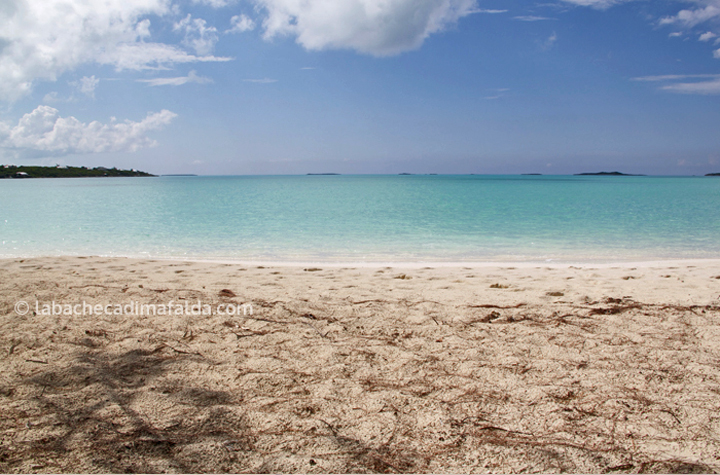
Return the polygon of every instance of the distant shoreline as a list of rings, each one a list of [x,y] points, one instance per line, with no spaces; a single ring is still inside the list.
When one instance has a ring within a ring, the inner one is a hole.
[[[340,176],[347,177],[370,176],[415,176],[419,177],[434,176],[449,177],[456,176],[501,177],[505,176],[544,177],[558,176],[563,177],[585,177],[589,176],[612,177],[648,177],[687,178],[720,177],[720,173],[711,173],[696,175],[661,175],[631,174],[619,172],[587,172],[571,174],[552,174],[548,175],[539,173],[487,174],[470,173],[454,174],[420,173],[376,174],[311,173],[299,174],[253,175],[201,175],[188,173],[155,175],[142,171],[133,169],[127,170],[115,168],[98,167],[94,168],[80,167],[67,167],[19,166],[0,166],[0,179],[51,178],[92,178],[115,177],[196,177],[211,176],[240,177],[295,176],[299,177],[306,176]]]
[[[153,177],[157,176],[145,172],[133,169],[127,170],[112,168],[99,167],[93,168],[56,166],[52,167],[36,166],[6,166],[0,168],[0,179],[19,179],[42,178],[74,178],[97,177]]]

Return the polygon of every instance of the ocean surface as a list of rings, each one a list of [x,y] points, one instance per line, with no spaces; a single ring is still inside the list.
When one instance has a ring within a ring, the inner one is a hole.
[[[296,176],[100,178],[0,180],[0,257],[88,255],[234,260],[245,261],[352,262],[593,261],[648,260],[675,258],[720,258],[720,178],[703,177],[521,176],[411,176]]]

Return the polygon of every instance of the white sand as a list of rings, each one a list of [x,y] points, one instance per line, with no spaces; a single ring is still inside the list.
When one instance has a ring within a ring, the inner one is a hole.
[[[571,266],[560,265],[370,268],[266,266],[213,263],[66,257],[0,261],[0,437],[0,471],[5,472],[522,472],[720,472],[720,261],[710,261]],[[32,315],[36,304],[62,304],[195,303],[199,300],[210,305],[252,303],[253,316],[204,316]],[[29,314],[19,317],[14,307],[19,300],[30,304]]]

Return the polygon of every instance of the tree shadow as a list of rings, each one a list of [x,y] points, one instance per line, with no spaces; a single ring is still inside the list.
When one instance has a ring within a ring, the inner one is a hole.
[[[23,412],[28,417],[39,422],[27,428],[38,432],[24,443],[11,448],[2,447],[0,467],[3,471],[26,471],[28,460],[45,470],[125,473],[237,471],[243,467],[242,454],[252,450],[254,442],[242,413],[235,411],[235,398],[229,393],[186,386],[184,381],[173,383],[164,377],[165,384],[158,392],[155,387],[162,377],[197,356],[177,353],[164,345],[153,351],[131,350],[117,356],[89,349],[78,353],[70,367],[49,369],[19,382],[38,394],[26,399]],[[151,421],[163,418],[164,414],[146,414],[154,408],[141,398],[149,398],[148,394],[162,402],[158,410],[172,406],[177,422],[160,428]],[[205,456],[209,449],[213,457]],[[142,413],[133,408],[140,406]]]

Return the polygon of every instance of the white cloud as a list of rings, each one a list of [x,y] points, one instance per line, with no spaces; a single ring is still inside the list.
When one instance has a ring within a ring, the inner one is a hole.
[[[376,56],[389,56],[418,48],[428,36],[443,30],[476,9],[476,0],[253,0],[257,7],[266,13],[263,23],[265,38],[272,38],[279,35],[294,36],[299,44],[310,50],[339,49],[349,49]]]
[[[192,4],[200,4],[212,7],[213,8],[222,8],[227,6],[235,2],[235,0],[192,0]]]
[[[556,43],[558,38],[556,32],[552,32],[554,33],[546,39],[541,45],[541,49],[545,51],[552,49],[555,44]]]
[[[698,39],[702,42],[706,42],[712,39],[717,37],[717,34],[709,31],[708,32],[701,34]]]
[[[236,15],[231,18],[231,28],[225,31],[225,33],[240,33],[252,30],[256,27],[254,21],[247,16],[243,14],[240,15]]]
[[[174,24],[173,30],[178,31],[183,31],[185,34],[183,44],[195,50],[198,55],[206,55],[211,54],[219,38],[216,27],[208,27],[205,19],[193,19],[189,13],[183,20]]]
[[[30,92],[35,82],[39,80],[54,81],[62,74],[86,63],[96,63],[113,66],[117,69],[141,69],[188,62],[218,60],[227,58],[199,57],[191,55],[175,46],[149,41],[151,22],[147,17],[153,15],[161,16],[172,14],[171,0],[105,0],[98,2],[83,0],[1,0],[0,5],[0,100],[16,100]]]
[[[78,86],[80,92],[88,96],[89,97],[94,98],[94,92],[96,88],[100,81],[94,76],[87,77],[87,76],[80,79]]]
[[[660,19],[660,25],[679,24],[688,27],[693,27],[699,24],[720,16],[720,6],[715,4],[711,4],[703,8],[691,10],[681,10],[677,15]]]
[[[106,54],[102,54],[95,60],[101,64],[113,64],[119,70],[168,69],[167,65],[197,62],[215,62],[229,61],[233,58],[209,56],[199,56],[191,55],[174,46],[158,43],[137,43],[135,44],[123,44],[116,46],[114,50]]]
[[[677,93],[692,94],[711,95],[720,94],[720,78],[718,78],[713,80],[696,82],[678,83],[664,86],[660,89],[667,91]]]
[[[665,75],[638,77],[632,79],[636,81],[659,82],[664,82],[685,81],[662,85],[659,89],[664,91],[677,93],[709,95],[720,94],[720,74],[691,74],[689,75]],[[699,80],[694,82],[688,82],[686,81],[695,79]]]
[[[479,9],[473,9],[470,13],[492,14],[496,14],[507,13],[508,11],[509,10],[491,9],[481,9],[477,8]]]
[[[638,77],[632,78],[632,80],[639,81],[647,81],[651,82],[664,81],[680,80],[689,79],[712,78],[720,78],[720,75],[714,74],[697,74],[693,75],[662,75],[648,76]]]
[[[570,3],[575,5],[591,7],[599,9],[606,9],[614,5],[626,2],[632,0],[562,0],[568,3]]]
[[[711,31],[707,30],[708,26],[704,26],[703,30],[698,33],[698,40],[702,42],[708,42],[716,38],[715,45],[720,44],[720,38],[718,38],[720,21],[720,0],[691,0],[694,4],[699,4],[700,8],[680,10],[676,15],[664,17],[659,20],[659,25],[671,25],[683,28],[687,31],[693,29],[699,25],[704,25],[709,24]],[[715,50],[713,56],[720,59],[720,50]],[[675,37],[675,34],[670,35]]]
[[[542,21],[551,20],[555,20],[555,18],[531,15],[525,15],[521,16],[516,16],[512,18],[515,20],[529,22]]]
[[[494,100],[499,99],[505,97],[506,93],[511,90],[508,88],[498,88],[490,90],[494,93],[491,95],[485,96],[481,99],[488,100]]]
[[[720,0],[687,0],[693,3],[701,5],[699,8],[691,9],[684,9],[680,11],[675,15],[664,17],[659,20],[659,25],[676,25],[687,29],[691,29],[701,24],[712,21],[716,26],[720,20]],[[564,2],[582,6],[587,6],[601,9],[605,9],[617,4],[628,2],[634,0],[563,0]],[[708,31],[699,35],[699,41],[706,42],[718,37],[720,30]],[[683,32],[673,32],[668,35],[671,38],[683,36]],[[720,48],[713,52],[714,57],[720,59]],[[720,44],[720,37],[715,41],[715,45]]]
[[[188,76],[167,78],[143,79],[137,81],[149,84],[151,86],[166,86],[164,85],[178,86],[190,83],[206,84],[213,82],[210,78],[198,76],[194,70],[189,72]]]
[[[83,123],[71,116],[66,118],[60,117],[58,110],[48,106],[39,106],[32,112],[24,115],[16,126],[0,128],[0,147],[21,152],[40,152],[53,155],[63,155],[79,153],[117,152],[122,151],[133,152],[143,148],[153,146],[157,143],[146,136],[148,132],[159,129],[170,123],[177,115],[167,110],[156,113],[149,113],[146,118],[139,122],[127,121],[120,123],[113,121],[107,125],[97,122]]]

